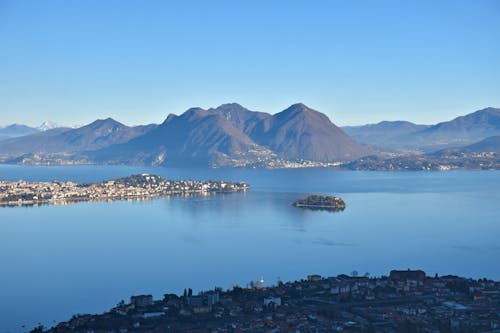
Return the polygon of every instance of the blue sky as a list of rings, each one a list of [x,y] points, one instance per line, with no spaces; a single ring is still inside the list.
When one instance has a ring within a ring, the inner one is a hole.
[[[159,123],[170,113],[178,114],[193,106],[210,107],[229,102],[237,102],[253,110],[275,113],[298,101],[327,114],[337,125],[360,124],[402,119],[422,123],[436,123],[489,106],[500,107],[500,0],[451,1],[361,1],[357,0],[297,1],[235,1],[105,1],[0,1],[0,126],[15,122],[37,125],[46,119],[69,125],[87,123],[97,118],[112,117],[127,124]]]

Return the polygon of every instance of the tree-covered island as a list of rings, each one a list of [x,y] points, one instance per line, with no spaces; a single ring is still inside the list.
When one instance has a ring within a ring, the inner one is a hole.
[[[156,197],[174,195],[182,195],[220,193],[229,193],[248,190],[249,184],[242,182],[211,181],[177,180],[168,180],[156,175],[150,175],[145,173],[127,177],[94,183],[82,184],[72,182],[50,181],[52,182],[0,181],[0,206],[15,206],[49,204],[66,204],[71,202],[113,200],[146,199]]]
[[[344,210],[346,206],[344,201],[340,197],[332,196],[311,195],[306,198],[300,199],[294,202],[292,206],[303,208],[318,210],[340,211]]]

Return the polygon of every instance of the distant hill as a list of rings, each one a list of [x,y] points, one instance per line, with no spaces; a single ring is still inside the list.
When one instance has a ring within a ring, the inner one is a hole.
[[[421,131],[431,126],[428,125],[421,125],[406,121],[383,121],[376,124],[370,124],[362,126],[346,126],[341,128],[354,139],[363,143],[384,146],[398,146],[400,143],[398,138],[404,136]]]
[[[0,141],[8,139],[13,138],[31,135],[50,130],[57,128],[63,128],[63,127],[53,122],[45,121],[40,126],[36,127],[32,127],[20,124],[14,124],[3,127],[0,127]]]
[[[148,133],[123,144],[111,146],[102,150],[84,153],[92,160],[102,163],[139,163],[159,165],[194,166],[207,166],[242,165],[264,159],[277,157],[287,159],[301,159],[325,162],[353,159],[367,154],[369,150],[348,137],[344,132],[329,121],[328,117],[301,104],[297,104],[275,115],[247,110],[239,104],[223,104],[217,108],[205,110],[200,108],[193,108],[178,116],[170,114],[163,123]]]
[[[448,148],[437,151],[430,155],[439,156],[453,156],[462,155],[470,153],[500,153],[500,136],[492,136],[470,145],[464,146],[465,147]]]
[[[4,140],[0,142],[0,154],[14,155],[18,155],[34,153],[66,153],[99,149],[114,144],[125,142],[145,133],[155,126],[153,125],[148,126],[128,127],[110,118],[103,120],[97,120],[90,124],[76,129],[62,128],[57,128],[21,137]]]
[[[465,150],[475,152],[493,152],[500,153],[500,136],[492,136],[471,145],[467,146],[463,148]]]
[[[357,141],[364,143],[387,147],[403,149],[416,149],[428,152],[436,151],[441,149],[465,146],[491,136],[500,135],[500,109],[489,107],[449,121],[439,123],[431,126],[427,125],[418,125],[410,122],[402,121],[384,121],[377,124],[360,126],[348,126],[342,128]]]
[[[464,116],[458,117],[450,121],[439,123],[428,128],[405,137],[402,142],[418,146],[434,148],[453,146],[464,146],[478,141],[491,136],[500,135],[500,109],[489,107]]]
[[[5,127],[0,127],[0,137],[7,138],[19,137],[29,135],[40,132],[40,130],[36,128],[31,127],[24,125],[17,124],[13,124]]]

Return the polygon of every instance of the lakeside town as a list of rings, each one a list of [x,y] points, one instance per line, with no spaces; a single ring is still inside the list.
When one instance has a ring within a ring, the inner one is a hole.
[[[207,195],[213,193],[229,193],[248,190],[249,184],[242,182],[211,181],[177,180],[168,180],[156,175],[143,174],[95,183],[87,184],[80,184],[68,181],[32,182],[22,181],[0,181],[0,206],[19,206],[49,204],[64,204],[83,201],[98,201],[144,199],[173,195],[189,195],[198,194]]]
[[[439,154],[418,154],[407,152],[409,153],[387,153],[379,155],[371,155],[350,161],[322,162],[302,159],[290,160],[275,156],[259,158],[255,160],[231,160],[224,164],[210,166],[213,168],[226,167],[260,169],[286,169],[309,168],[330,168],[342,170],[389,171],[438,171],[461,170],[500,170],[500,155],[495,152],[454,152]],[[0,164],[8,164],[38,166],[48,166],[95,165],[91,161],[65,153],[50,153],[46,154],[26,154],[17,158],[12,158],[0,155]]]
[[[279,281],[275,286],[263,286],[263,280],[252,281],[246,288],[235,286],[228,290],[217,288],[194,295],[192,289],[186,288],[181,296],[170,293],[157,300],[151,295],[132,296],[129,302],[121,301],[113,308],[101,314],[79,314],[46,330],[41,326],[34,328],[31,333],[104,333],[203,332],[219,333],[232,332],[379,332],[383,333],[404,332],[500,332],[500,282],[486,279],[470,279],[452,275],[440,276],[428,276],[423,270],[392,270],[388,276],[372,277],[367,274],[360,276],[355,272],[334,277],[311,275],[301,281],[285,282]]]
[[[500,154],[493,152],[451,152],[453,153],[433,154],[420,154],[398,155],[385,157],[373,156],[367,156],[351,162],[345,163],[340,166],[340,169],[360,171],[358,170],[371,171],[438,171],[461,170],[500,170]]]

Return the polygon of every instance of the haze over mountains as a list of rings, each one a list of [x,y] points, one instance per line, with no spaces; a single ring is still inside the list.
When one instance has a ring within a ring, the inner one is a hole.
[[[273,115],[249,110],[236,103],[231,103],[208,109],[192,108],[180,115],[170,114],[161,125],[152,125],[129,127],[110,118],[96,121],[80,128],[55,128],[44,131],[20,125],[15,125],[0,129],[10,137],[0,141],[0,154],[4,160],[16,163],[35,157],[43,160],[44,155],[63,154],[65,159],[85,163],[162,165],[175,166],[249,166],[272,160],[307,161],[326,163],[355,160],[361,157],[375,154],[378,149],[420,149],[426,151],[435,151],[445,148],[470,145],[491,136],[500,135],[500,109],[488,108],[445,122],[434,125],[419,125],[404,121],[391,122],[387,121],[371,125],[339,128],[325,115],[299,103]],[[490,149],[494,152],[499,140],[493,138],[468,149]]]
[[[24,136],[36,133],[40,132],[39,131],[38,129],[23,125],[17,124],[13,124],[5,127],[0,127],[0,138],[6,139],[8,138]]]
[[[103,148],[116,143],[120,143],[128,141],[137,136],[143,134],[156,125],[129,127],[122,124],[110,118],[103,120],[97,120],[90,124],[76,129],[64,128],[57,128],[41,132],[26,136],[13,138],[0,142],[0,152],[4,154],[56,153],[71,153],[86,150],[91,150]]]
[[[439,123],[431,126],[427,125],[419,125],[408,122],[402,121],[389,122],[385,121],[377,124],[342,128],[355,139],[364,143],[378,145],[384,147],[406,149],[419,149],[425,151],[431,151],[449,147],[454,147],[463,146],[474,143],[491,136],[500,135],[500,109],[489,107],[464,116],[461,116],[449,121]]]
[[[354,139],[360,142],[376,145],[397,147],[401,142],[397,139],[423,130],[430,127],[430,125],[421,125],[406,121],[383,121],[376,124],[371,124],[360,126],[346,126],[341,128]]]
[[[36,127],[32,127],[20,124],[12,124],[4,127],[0,127],[0,141],[10,138],[25,136],[57,128],[64,127],[56,123],[49,121],[44,121],[40,126]]]
[[[435,154],[438,155],[457,155],[471,153],[479,153],[483,152],[496,153],[500,153],[500,136],[491,136],[473,144],[462,147],[453,148],[449,148],[437,151]]]

